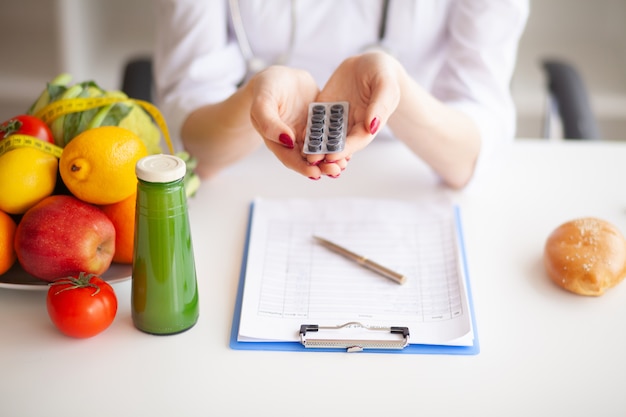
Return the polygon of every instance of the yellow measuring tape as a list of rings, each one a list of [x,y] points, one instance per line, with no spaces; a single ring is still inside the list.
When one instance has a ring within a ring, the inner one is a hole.
[[[118,103],[135,103],[142,107],[153,119],[161,131],[171,154],[174,154],[174,150],[166,123],[164,118],[156,106],[146,101],[128,98],[116,97],[92,97],[86,98],[61,99],[48,104],[38,111],[34,116],[40,119],[49,125],[57,118],[72,113],[79,112]],[[12,135],[0,142],[0,155],[9,150],[26,146],[37,148],[52,155],[59,157],[62,152],[62,148],[26,135]]]
[[[38,111],[34,116],[42,120],[47,124],[49,124],[58,117],[72,113],[84,111],[112,104],[121,103],[135,103],[142,107],[153,119],[161,131],[171,154],[173,154],[174,150],[165,120],[158,108],[152,104],[146,101],[136,99],[117,97],[90,97],[88,98],[83,98],[61,99],[50,103]]]
[[[10,136],[5,139],[0,141],[0,155],[2,155],[6,152],[21,147],[31,147],[52,155],[58,158],[61,156],[63,149],[55,145],[32,136],[16,134]]]

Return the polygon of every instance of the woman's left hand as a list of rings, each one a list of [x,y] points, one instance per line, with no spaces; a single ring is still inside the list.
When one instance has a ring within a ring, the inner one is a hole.
[[[366,147],[373,139],[375,135],[385,124],[397,107],[400,100],[399,63],[391,56],[383,52],[370,52],[351,57],[342,62],[332,75],[320,93],[316,100],[322,102],[349,101],[348,131],[344,150],[340,152],[326,155],[307,155],[307,160],[309,164],[318,166],[323,174],[336,178],[346,166],[353,153]]]

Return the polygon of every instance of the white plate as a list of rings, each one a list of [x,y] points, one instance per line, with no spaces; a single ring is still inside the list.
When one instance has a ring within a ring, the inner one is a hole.
[[[5,288],[23,290],[48,290],[48,282],[36,278],[25,272],[17,262],[12,268],[4,274],[0,275],[0,288]],[[132,269],[131,265],[113,263],[110,267],[101,277],[110,284],[127,280],[131,278]]]

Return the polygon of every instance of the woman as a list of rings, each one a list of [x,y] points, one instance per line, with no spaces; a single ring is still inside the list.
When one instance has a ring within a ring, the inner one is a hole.
[[[230,0],[161,0],[157,9],[158,25],[155,64],[157,97],[175,136],[180,136],[183,146],[199,160],[198,174],[207,178],[253,151],[263,141],[284,165],[314,180],[323,176],[338,177],[354,153],[368,145],[385,126],[412,151],[422,159],[452,188],[463,188],[500,146],[511,141],[515,130],[515,112],[509,89],[518,43],[528,15],[528,0]],[[348,134],[344,151],[327,155],[303,155],[302,148],[308,105],[315,101],[348,101],[350,105]]]

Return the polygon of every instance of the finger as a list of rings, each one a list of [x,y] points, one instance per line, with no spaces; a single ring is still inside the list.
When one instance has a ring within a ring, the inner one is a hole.
[[[370,103],[367,108],[363,126],[371,135],[375,135],[387,122],[389,118],[398,106],[400,96],[396,86],[385,78],[378,80],[372,89]]]
[[[350,154],[350,151],[346,150],[343,151],[338,153],[336,153],[326,154],[323,161],[325,163],[337,163],[341,161],[346,159]]]
[[[268,149],[274,153],[284,166],[309,178],[315,180],[319,179],[321,175],[321,171],[319,167],[314,165],[309,165],[297,150],[287,148],[282,145],[269,140],[265,140]]]
[[[335,162],[339,167],[342,170],[340,171],[344,171],[346,168],[348,164],[349,160],[348,158],[344,158],[340,160]]]
[[[325,162],[320,164],[319,167],[322,174],[328,176],[332,178],[338,178],[341,174],[347,164],[347,160],[343,159],[342,160],[330,163]]]
[[[326,155],[324,154],[305,154],[305,157],[309,165],[316,166],[320,164],[320,163],[324,161]]]
[[[281,145],[286,148],[293,149],[295,145],[295,136],[293,131],[281,118],[278,112],[278,106],[275,101],[267,98],[257,97],[252,104],[250,115],[252,124],[262,137],[268,140]]]

